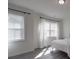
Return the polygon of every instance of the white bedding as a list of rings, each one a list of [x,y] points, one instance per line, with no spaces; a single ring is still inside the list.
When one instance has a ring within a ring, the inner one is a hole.
[[[68,39],[65,39],[61,40],[56,40],[52,41],[52,45],[51,43],[52,48],[56,48],[57,50],[61,50],[68,53],[69,57],[70,55],[70,41]]]

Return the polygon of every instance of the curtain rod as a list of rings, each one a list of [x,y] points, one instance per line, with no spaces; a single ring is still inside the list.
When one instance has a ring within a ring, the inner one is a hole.
[[[28,14],[32,14],[27,12],[26,12],[14,9],[10,8],[7,9],[19,12],[26,14],[27,13]]]
[[[49,19],[44,17],[40,17],[40,18],[52,21],[59,22],[58,20]]]

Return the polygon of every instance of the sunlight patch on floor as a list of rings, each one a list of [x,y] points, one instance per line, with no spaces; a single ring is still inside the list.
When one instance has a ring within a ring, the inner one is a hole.
[[[50,51],[55,51],[56,49],[57,48],[48,47],[50,48],[46,48],[42,50],[43,51],[39,53],[35,58],[36,59],[43,56],[44,55],[50,54],[52,52]]]
[[[46,48],[42,50],[43,51],[39,53],[35,58],[36,59],[42,56],[43,55],[47,48]]]

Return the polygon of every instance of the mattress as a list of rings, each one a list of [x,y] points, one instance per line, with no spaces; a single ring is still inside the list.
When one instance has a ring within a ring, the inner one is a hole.
[[[68,53],[69,57],[70,55],[70,43],[69,39],[59,39],[61,40],[56,40],[52,41],[51,46],[51,47],[56,49],[59,50],[63,51],[67,53]]]

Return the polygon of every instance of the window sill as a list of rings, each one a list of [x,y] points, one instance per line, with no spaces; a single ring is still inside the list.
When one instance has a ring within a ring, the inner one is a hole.
[[[19,40],[12,40],[8,41],[8,43],[12,43],[21,42],[26,41],[23,39]]]

